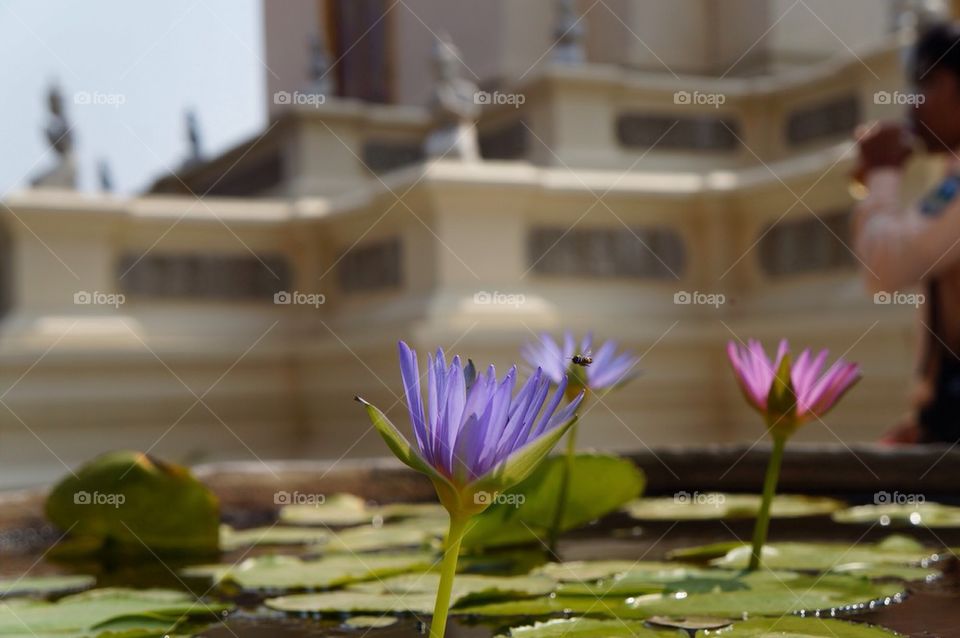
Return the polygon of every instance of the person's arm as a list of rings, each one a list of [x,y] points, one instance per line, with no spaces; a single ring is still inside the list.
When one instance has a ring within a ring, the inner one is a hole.
[[[857,208],[854,221],[855,251],[865,267],[864,278],[871,291],[895,291],[917,284],[923,279],[936,274],[960,261],[960,198],[950,204],[936,217],[925,217],[914,207],[904,208],[900,201],[901,171],[891,168],[882,168],[870,172],[866,179],[870,194]]]

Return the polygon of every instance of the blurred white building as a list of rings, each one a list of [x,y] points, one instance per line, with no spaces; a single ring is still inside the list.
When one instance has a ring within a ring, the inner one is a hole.
[[[90,196],[59,188],[38,188],[11,195],[0,208],[0,462],[7,484],[45,480],[103,449],[131,446],[179,459],[374,456],[386,451],[351,398],[360,393],[406,425],[394,345],[399,337],[423,349],[439,346],[504,367],[517,360],[519,345],[542,331],[592,330],[642,354],[645,376],[590,408],[581,427],[583,445],[628,450],[655,445],[756,440],[763,426],[742,404],[725,360],[725,341],[752,337],[820,346],[864,363],[865,380],[825,422],[811,426],[800,436],[822,440],[871,440],[906,408],[915,308],[875,303],[862,286],[848,236],[850,133],[856,123],[902,112],[903,2],[870,0],[680,0],[603,0],[598,2],[423,0],[286,0],[263,4],[270,125],[258,136],[218,157],[189,162],[139,197]],[[456,119],[457,108],[474,111],[478,161],[427,156],[424,141],[452,121],[469,134],[474,122]],[[921,187],[932,167],[917,166],[913,187]],[[455,77],[438,80],[437,57]],[[467,103],[456,90],[474,86]],[[448,35],[456,50],[436,42]]]

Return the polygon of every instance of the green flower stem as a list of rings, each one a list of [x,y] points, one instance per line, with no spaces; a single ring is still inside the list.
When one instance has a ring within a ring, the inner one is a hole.
[[[565,460],[554,518],[549,531],[548,546],[552,556],[557,557],[557,545],[567,504],[570,482],[576,451],[576,441],[578,424],[576,422],[569,430],[566,436],[567,442]]]
[[[470,517],[461,514],[455,515],[451,513],[449,528],[446,540],[445,551],[441,566],[441,575],[435,605],[434,613],[430,625],[430,638],[443,638],[445,631],[447,618],[450,606],[452,590],[456,571],[461,543]]]
[[[756,520],[752,544],[752,551],[748,571],[755,571],[760,567],[762,548],[766,541],[769,526],[772,502],[775,495],[787,438],[784,434],[773,434],[773,447],[767,468],[764,485],[761,507]]]

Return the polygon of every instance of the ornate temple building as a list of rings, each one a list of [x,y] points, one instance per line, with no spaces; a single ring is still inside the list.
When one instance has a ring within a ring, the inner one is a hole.
[[[8,195],[0,207],[0,462],[22,483],[45,480],[108,446],[148,449],[176,460],[371,456],[386,452],[351,397],[361,393],[406,426],[394,344],[400,336],[422,349],[438,346],[504,367],[517,360],[519,346],[543,331],[575,330],[613,338],[642,355],[643,376],[590,406],[580,433],[583,445],[627,450],[692,441],[755,441],[763,425],[743,405],[725,360],[726,341],[751,337],[822,346],[863,363],[866,377],[837,411],[799,436],[808,440],[872,441],[907,407],[916,307],[876,300],[864,288],[849,238],[851,131],[858,122],[901,116],[905,103],[901,53],[932,3],[867,0],[682,0],[604,0],[598,3],[548,0],[289,0],[263,3],[269,124],[253,138],[215,157],[203,156],[193,121],[191,155],[136,197],[74,192],[71,144],[58,133],[69,116],[51,97],[49,134],[59,162],[30,188]],[[937,168],[920,162],[911,175],[911,189],[921,189]]]

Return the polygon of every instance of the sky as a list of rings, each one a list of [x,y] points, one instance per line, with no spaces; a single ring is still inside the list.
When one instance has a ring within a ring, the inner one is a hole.
[[[196,110],[204,153],[211,156],[255,134],[265,126],[265,73],[260,0],[165,0],[161,2],[133,2],[129,0],[0,0],[0,85],[3,89],[0,111],[0,196],[28,185],[30,177],[53,165],[55,159],[43,131],[47,121],[46,95],[51,81],[60,84],[72,130],[81,190],[98,190],[97,163],[107,160],[117,193],[137,193],[181,162],[189,151],[184,122],[186,110]]]

